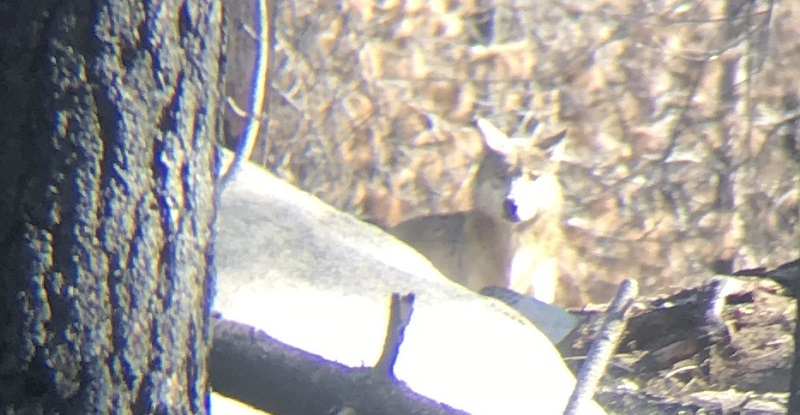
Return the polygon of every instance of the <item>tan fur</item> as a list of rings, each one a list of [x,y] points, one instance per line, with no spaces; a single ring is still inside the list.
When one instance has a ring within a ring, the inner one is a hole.
[[[562,143],[545,150],[536,146],[533,138],[509,138],[484,119],[476,122],[484,138],[484,155],[473,185],[473,210],[445,215],[435,215],[413,218],[394,227],[389,231],[426,256],[444,275],[476,291],[488,286],[503,286],[525,294],[533,294],[542,301],[550,302],[554,300],[559,276],[556,257],[564,238],[560,225],[563,202],[561,187],[557,174]],[[559,140],[545,139],[546,143]]]

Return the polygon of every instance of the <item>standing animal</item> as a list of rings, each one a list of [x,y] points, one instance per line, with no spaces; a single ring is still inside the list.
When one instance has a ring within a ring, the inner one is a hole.
[[[476,124],[484,139],[484,154],[473,183],[473,209],[464,212],[416,217],[401,223],[388,231],[422,253],[447,277],[475,291],[488,286],[503,286],[524,294],[532,294],[539,300],[550,303],[554,301],[559,277],[557,254],[564,240],[561,224],[563,200],[561,185],[557,177],[566,130],[537,144],[535,138],[510,138],[485,119],[477,119]]]

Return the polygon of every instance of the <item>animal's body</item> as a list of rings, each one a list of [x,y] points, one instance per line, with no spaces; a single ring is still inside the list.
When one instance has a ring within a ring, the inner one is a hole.
[[[533,138],[510,138],[486,120],[478,120],[477,125],[484,139],[484,155],[473,183],[473,208],[465,212],[412,218],[393,227],[390,232],[422,253],[446,276],[477,292],[486,286],[504,286],[524,294],[532,294],[541,301],[554,302],[559,274],[556,256],[564,238],[561,226],[563,198],[560,182],[557,177],[563,134],[545,140],[538,145]]]

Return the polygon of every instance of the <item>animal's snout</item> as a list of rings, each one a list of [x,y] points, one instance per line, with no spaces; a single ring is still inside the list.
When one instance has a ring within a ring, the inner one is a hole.
[[[518,213],[518,206],[515,200],[511,198],[506,198],[504,201],[504,213],[507,219],[513,222],[517,222],[521,220],[520,219]]]
[[[508,194],[507,194],[503,203],[503,212],[507,220],[514,223],[523,222],[527,222],[535,218],[541,212],[548,209],[553,204],[552,192],[547,191],[548,181],[542,179],[542,178],[532,181],[525,178],[518,178],[511,183]]]

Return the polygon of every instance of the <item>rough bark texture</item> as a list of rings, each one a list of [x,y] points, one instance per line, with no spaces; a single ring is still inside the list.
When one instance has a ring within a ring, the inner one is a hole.
[[[206,360],[210,335],[209,312],[213,285],[211,257],[213,210],[213,140],[217,136],[220,95],[221,3],[207,0],[153,2],[133,0],[81,1],[21,1],[0,2],[0,89],[4,97],[0,105],[0,381],[0,413],[204,413],[207,387]]]

